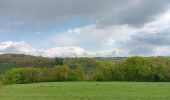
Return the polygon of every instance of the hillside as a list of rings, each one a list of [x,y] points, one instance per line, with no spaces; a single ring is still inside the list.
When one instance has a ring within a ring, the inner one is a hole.
[[[0,55],[0,74],[6,71],[7,70],[14,68],[23,67],[52,67],[56,64],[55,59],[51,58],[39,57],[29,55],[19,54],[4,54]]]
[[[4,54],[0,55],[0,74],[1,74],[6,71],[10,69],[17,68],[34,67],[39,68],[54,67],[56,66],[65,64],[69,66],[69,67],[74,69],[75,68],[82,65],[83,69],[90,71],[90,70],[94,70],[96,66],[97,66],[102,63],[105,62],[113,63],[114,59],[110,60],[106,58],[61,58],[55,57],[57,58],[50,58],[44,57],[38,56],[40,57],[28,55],[22,54]]]

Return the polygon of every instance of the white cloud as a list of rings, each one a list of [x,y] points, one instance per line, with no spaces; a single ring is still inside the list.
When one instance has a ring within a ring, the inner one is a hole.
[[[33,48],[28,44],[24,42],[18,42],[9,41],[5,42],[0,42],[0,51],[1,55],[3,53],[21,53],[25,54],[38,55],[38,54],[37,50]]]
[[[94,48],[106,49],[106,51],[104,51],[90,52],[90,54],[98,56],[112,56],[112,52],[115,55],[122,56],[120,55],[115,52],[117,50],[111,50],[113,49],[120,48],[118,49],[126,50],[126,53],[130,52],[129,56],[130,55],[136,54],[141,54],[146,56],[149,55],[164,55],[165,53],[166,52],[157,53],[156,51],[160,50],[161,47],[164,51],[168,51],[165,49],[169,49],[164,45],[170,45],[169,39],[170,35],[169,33],[170,31],[170,10],[169,10],[164,13],[160,15],[153,18],[152,17],[153,20],[147,23],[140,27],[136,27],[125,24],[116,25],[112,25],[104,27],[98,27],[98,26],[97,22],[96,24],[89,25],[82,27],[71,29],[63,33],[58,34],[54,37],[50,39],[50,43],[52,43],[52,45],[59,46],[78,46],[80,47],[93,49]],[[122,52],[120,54],[124,55],[126,54]],[[118,50],[119,52],[122,50]]]
[[[135,29],[127,25],[115,25],[103,28],[97,28],[99,27],[96,24],[90,25],[78,28],[68,30],[67,32],[58,34],[49,41],[54,45],[59,46],[78,46],[87,47],[91,45],[95,46],[94,47],[98,46],[99,47],[112,47],[117,44],[118,41],[126,41],[131,38],[130,37],[135,31]]]
[[[85,56],[86,52],[85,50],[79,47],[55,47],[57,48],[52,48],[45,50],[42,52],[42,56],[51,57],[81,57]]]
[[[89,57],[122,57],[129,56],[129,55],[128,51],[126,51],[122,49],[115,48],[113,49],[104,50],[100,50],[89,52],[87,53]]]
[[[167,11],[167,12],[160,16],[155,17],[154,20],[143,25],[143,27],[134,27],[127,24],[115,25],[108,26],[101,28],[102,27],[98,27],[98,24],[94,24],[81,27],[72,29],[70,29],[67,31],[63,33],[60,33],[50,39],[50,43],[52,43],[52,45],[61,46],[80,46],[87,47],[90,45],[92,45],[102,47],[111,47],[111,48],[118,45],[120,46],[122,44],[117,44],[120,43],[130,41],[132,38],[132,36],[138,35],[138,36],[146,34],[153,34],[170,30],[170,11]]]
[[[33,55],[38,56],[40,55],[46,57],[102,57],[119,56],[126,56],[128,53],[121,49],[117,49],[116,47],[116,49],[106,50],[90,51],[84,50],[83,48],[77,47],[59,47],[51,48],[44,50],[40,50],[32,48],[30,45],[24,42],[18,42],[9,41],[5,42],[0,42],[0,54],[8,53],[25,54]]]
[[[162,47],[157,47],[153,49],[153,52],[154,56],[169,56],[170,54],[170,46],[166,46]]]
[[[168,10],[168,11],[161,15],[155,17],[155,20],[152,21],[144,25],[144,28],[149,30],[149,28],[152,32],[153,33],[164,32],[168,30],[170,30],[170,10]]]
[[[88,51],[82,48],[78,47],[59,47],[51,48],[43,50],[37,49],[32,48],[30,45],[24,42],[18,42],[8,41],[6,42],[0,42],[0,54],[8,53],[25,54],[37,56],[42,55],[40,56],[49,57],[118,57],[131,56],[128,50],[117,48],[101,50]],[[170,46],[163,46],[161,47],[157,47],[151,48],[152,53],[148,56],[165,56],[170,55]],[[146,54],[145,56],[147,56]]]

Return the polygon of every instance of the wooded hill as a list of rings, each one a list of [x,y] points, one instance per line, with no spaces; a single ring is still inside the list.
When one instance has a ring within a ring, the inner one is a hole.
[[[37,68],[44,68],[48,67],[46,68],[54,67],[58,65],[69,64],[71,68],[72,67],[75,66],[79,64],[83,65],[84,63],[85,68],[88,69],[93,69],[94,66],[97,66],[93,64],[96,63],[97,65],[96,61],[109,62],[114,62],[112,61],[117,60],[119,59],[117,58],[97,58],[99,57],[95,58],[59,58],[61,57],[51,58],[44,57],[38,56],[40,57],[28,55],[22,54],[3,54],[1,55],[0,56],[0,74],[1,74],[10,69],[17,68],[28,68],[32,67]],[[119,58],[120,61],[121,59],[121,58]],[[122,60],[123,59],[125,58],[122,58]]]

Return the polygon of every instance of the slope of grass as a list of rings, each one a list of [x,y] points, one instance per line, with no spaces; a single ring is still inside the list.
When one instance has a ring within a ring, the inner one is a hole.
[[[30,84],[14,85],[4,86],[0,88],[0,100],[170,100],[170,83],[147,83],[143,82],[139,83],[133,82],[102,82],[104,83],[96,82],[60,82],[56,83],[46,83]]]

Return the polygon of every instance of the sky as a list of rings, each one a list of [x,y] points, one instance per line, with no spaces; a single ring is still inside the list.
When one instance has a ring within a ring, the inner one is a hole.
[[[8,53],[25,54],[33,55],[37,56],[54,57],[122,57],[138,55],[141,56],[170,56],[170,0],[0,0],[0,54]]]

